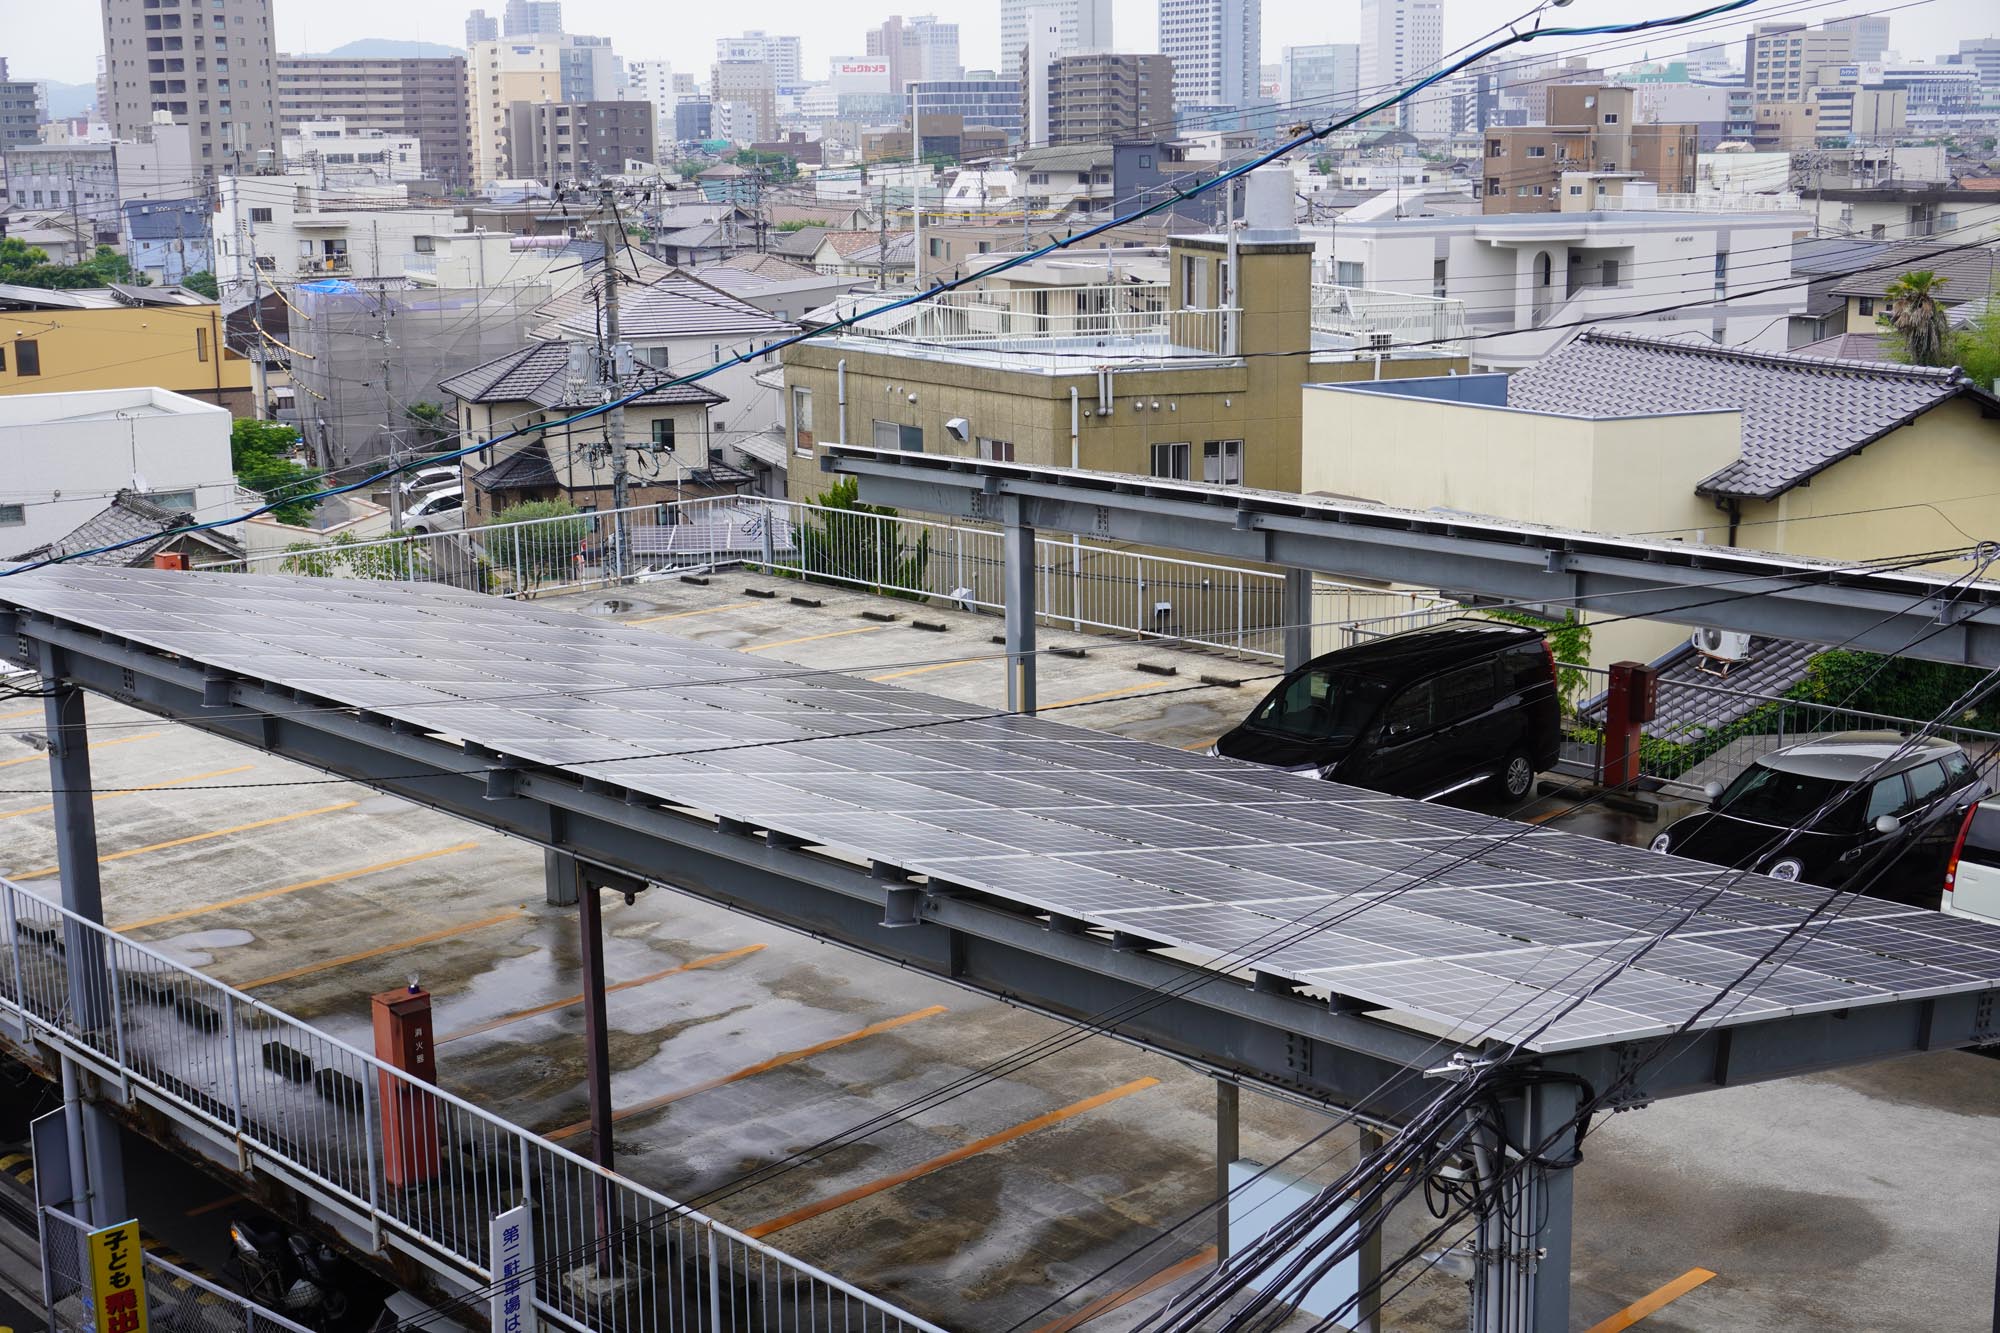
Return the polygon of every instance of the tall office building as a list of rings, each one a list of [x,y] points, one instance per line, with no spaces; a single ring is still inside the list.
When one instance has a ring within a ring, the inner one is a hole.
[[[466,44],[469,49],[476,42],[498,40],[501,35],[501,24],[499,16],[489,16],[484,9],[473,9],[467,17],[465,27]]]
[[[1282,47],[1277,96],[1281,105],[1302,117],[1319,118],[1350,108],[1355,102],[1358,85],[1359,46],[1353,42]]]
[[[1852,48],[1851,59],[1858,62],[1879,62],[1883,60],[1888,49],[1890,37],[1890,17],[1884,14],[1875,14],[1831,20],[1820,25],[1822,31],[1848,33]]]
[[[899,93],[908,82],[919,80],[958,79],[964,72],[959,56],[959,30],[957,24],[940,22],[936,16],[892,17],[866,34],[866,56],[890,64],[890,90]]]
[[[738,37],[720,37],[716,43],[716,60],[759,60],[769,65],[778,88],[796,88],[805,82],[802,71],[801,39],[794,35],[773,35],[760,30],[750,30]]]
[[[1359,91],[1364,98],[1375,98],[1435,71],[1443,55],[1442,0],[1361,0],[1358,75]],[[1420,138],[1441,139],[1451,134],[1451,106],[1442,95],[1417,95],[1394,110],[1397,125]]]
[[[563,31],[560,0],[507,0],[504,12],[504,26],[502,35],[508,37],[522,37],[559,34]]]
[[[770,64],[757,60],[721,60],[711,67],[710,100],[717,123],[716,131],[740,143],[774,139],[777,134],[776,82]]]
[[[1983,89],[2000,90],[2000,39],[1988,37],[1976,39],[1960,39],[1956,55],[1946,58],[1953,64],[1973,66],[1979,73],[1980,84]]]
[[[161,8],[160,0],[101,0],[104,34],[106,96],[98,111],[116,139],[137,139],[148,133],[158,110],[193,128],[194,157],[201,176],[256,167],[260,152],[268,152],[275,163],[279,149],[272,0],[212,0],[205,6]]]
[[[1229,109],[1251,107],[1259,101],[1261,74],[1261,0],[1160,0],[1158,14],[1159,50],[1173,61],[1176,107],[1185,110],[1197,108]]]
[[[1001,69],[1011,71],[1027,45],[1030,10],[1046,8],[1053,12],[1057,32],[1056,55],[1108,51],[1113,48],[1112,9],[1111,0],[1001,0]]]
[[[1851,62],[1855,35],[1851,31],[1828,28],[1811,30],[1801,23],[1759,23],[1744,40],[1744,87],[1756,102],[1810,101],[1811,90],[1817,86],[1819,69]]]
[[[414,137],[420,141],[426,175],[450,187],[470,187],[474,182],[469,123],[467,64],[465,57],[400,58],[280,57],[277,62],[278,114],[281,131],[294,134],[303,122],[342,118],[352,133],[380,132],[387,137]]]

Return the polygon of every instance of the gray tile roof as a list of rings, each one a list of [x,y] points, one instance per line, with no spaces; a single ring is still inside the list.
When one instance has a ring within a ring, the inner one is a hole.
[[[1985,300],[1994,294],[1996,278],[2000,278],[2000,242],[1969,248],[1948,238],[1904,242],[1881,253],[1869,268],[1837,283],[1831,290],[1841,296],[1880,297],[1894,280],[1913,270],[1929,270],[1946,279],[1938,294],[1941,301],[1953,304]]]
[[[1787,353],[1752,352],[1689,339],[1658,339],[1589,331],[1508,381],[1508,406],[1533,411],[1588,417],[1736,410],[1743,414],[1740,458],[1697,484],[1699,494],[1767,499],[1783,493],[1860,448],[1943,403],[1965,394],[2000,409],[2000,400],[1972,386],[1958,370],[1830,360]]]
[[[487,492],[556,487],[558,481],[543,441],[537,440],[472,475],[472,484]]]
[[[1804,677],[1811,658],[1824,649],[1819,645],[1790,640],[1752,636],[1749,656],[1721,674],[1686,641],[1653,662],[1659,671],[1655,718],[1641,729],[1648,735],[1690,741],[1732,724],[1764,704],[1768,698],[1781,696]],[[1583,703],[1578,713],[1592,720],[1601,718],[1605,704],[1602,693]]]
[[[99,554],[76,557],[71,563],[115,567],[147,566],[155,553],[185,544],[202,546],[223,558],[241,558],[242,546],[234,540],[217,532],[181,533],[166,537],[165,531],[190,520],[188,512],[164,508],[129,491],[119,491],[109,506],[58,540],[10,558],[27,562],[149,537],[159,539]]]
[[[441,380],[438,387],[461,401],[486,404],[525,401],[544,407],[572,407],[585,405],[580,401],[570,401],[568,377],[570,343],[557,340],[540,341]],[[685,405],[715,405],[728,401],[724,396],[696,384],[665,385],[631,401],[633,406]],[[635,383],[662,382],[673,377],[649,366],[639,366],[634,375]]]

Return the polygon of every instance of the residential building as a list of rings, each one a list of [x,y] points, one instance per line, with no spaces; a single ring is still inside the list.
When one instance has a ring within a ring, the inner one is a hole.
[[[750,479],[734,468],[715,468],[710,451],[720,449],[709,415],[727,399],[702,385],[669,385],[666,372],[642,365],[621,388],[628,392],[652,383],[658,386],[625,404],[624,420],[630,504],[662,503],[692,496],[735,493]],[[587,344],[554,339],[538,341],[443,378],[438,387],[456,402],[460,448],[518,430],[523,425],[560,418],[603,401],[604,390],[589,367]],[[467,526],[490,522],[497,512],[526,501],[562,498],[587,511],[613,508],[613,471],[605,419],[599,417],[564,428],[558,449],[539,434],[522,434],[462,459]],[[718,482],[718,470],[735,476]]]
[[[486,41],[497,41],[501,36],[501,19],[497,16],[490,16],[482,9],[474,9],[469,14],[465,24],[465,41],[468,48],[479,42]]]
[[[340,117],[301,122],[282,138],[283,165],[288,172],[316,175],[328,187],[345,184],[383,184],[427,180],[421,142],[415,136],[351,127]]]
[[[1939,280],[1934,295],[1939,304],[1949,309],[1968,306],[1978,313],[2000,292],[2000,242],[1958,249],[1954,239],[1906,241],[1885,247],[1870,258],[1870,267],[1835,282],[1831,292],[1845,302],[1846,314],[1843,331],[1854,335],[1882,332],[1881,318],[1889,311],[1888,288],[1904,274],[1919,269],[1934,273]]]
[[[960,61],[958,24],[939,21],[934,15],[910,17],[893,16],[866,34],[866,54],[869,59],[885,62],[890,66],[888,85],[891,92],[899,94],[909,82],[920,80],[954,80],[962,77],[963,67]]]
[[[611,38],[566,34],[561,38],[562,100],[576,102],[617,100],[623,96],[624,79],[621,60],[615,55]]]
[[[1322,118],[1354,106],[1359,88],[1359,43],[1327,43],[1282,47],[1277,101],[1286,113],[1300,118]]]
[[[801,39],[794,35],[775,35],[759,30],[750,30],[738,37],[720,37],[716,43],[716,60],[760,60],[771,67],[774,83],[778,88],[797,88],[805,82],[802,63]]]
[[[1822,81],[1823,70],[1852,62],[1855,33],[1844,29],[1812,29],[1801,23],[1758,23],[1744,40],[1744,86],[1757,102],[1806,101],[1810,90]]]
[[[1053,55],[1113,50],[1113,8],[1111,0],[1001,0],[1001,26],[1000,63],[1003,70],[1015,68],[1027,46],[1030,11],[1046,8],[1052,12],[1056,38]]]
[[[716,62],[711,68],[710,103],[720,123],[713,126],[715,135],[742,144],[775,137],[779,129],[774,74],[770,65],[760,60],[729,60]]]
[[[281,132],[294,135],[305,122],[339,119],[354,133],[417,139],[426,176],[451,189],[469,189],[474,183],[472,121],[468,62],[466,57],[355,58],[282,56],[277,62],[278,110]]]
[[[0,56],[0,153],[16,145],[35,143],[39,138],[39,127],[47,118],[46,86],[42,83],[14,79],[8,76],[6,59]]]
[[[24,144],[8,148],[3,155],[8,196],[15,208],[62,210],[75,229],[94,238],[97,244],[119,244],[123,205],[133,201],[187,198],[201,191],[203,180],[196,153],[194,128],[164,121],[143,127],[134,139],[88,140]]]
[[[657,157],[653,106],[645,102],[616,101],[608,102],[513,103],[508,112],[509,167],[516,176],[567,184],[591,184],[605,177],[625,174],[629,162],[651,164]]]
[[[670,144],[678,138],[675,120],[675,109],[679,100],[674,88],[674,76],[670,62],[663,60],[634,60],[625,63],[625,85],[621,95],[624,100],[651,103],[655,113],[655,137],[658,144]]]
[[[601,275],[603,248],[602,240],[549,235],[528,236],[481,229],[469,231],[448,231],[412,236],[412,250],[403,257],[403,277],[413,287],[482,291],[500,287],[543,287],[552,296]],[[621,271],[663,276],[667,266],[641,254],[621,258]]]
[[[410,207],[402,186],[323,188],[312,175],[275,175],[225,176],[217,182],[213,233],[214,273],[225,296],[247,295],[252,282],[287,284],[327,277],[400,279],[403,256],[413,250],[414,237],[455,229],[451,209]]]
[[[1637,89],[1628,86],[1556,85],[1548,88],[1545,125],[1491,129],[1485,135],[1483,211],[1488,214],[1576,211],[1596,208],[1607,193],[1620,193],[1632,182],[1650,183],[1659,193],[1693,195],[1698,177],[1698,127],[1692,124],[1637,124]]]
[[[157,387],[248,415],[251,395],[250,363],[225,345],[220,305],[179,287],[139,287],[120,285],[101,289],[50,290],[0,285],[0,395],[45,393],[51,387],[69,391]]]
[[[1021,140],[1023,132],[1022,83],[1018,77],[971,77],[961,79],[916,80],[905,87],[905,104],[912,112],[920,105],[926,119],[934,112],[959,117],[964,125],[1000,129],[1011,140]]]
[[[1815,129],[1819,142],[1892,143],[1908,129],[1908,90],[1903,88],[1868,88],[1851,85],[1820,85],[1813,90],[1812,105],[1817,112]],[[1759,106],[1760,123],[1765,107]]]
[[[106,98],[97,110],[115,138],[136,139],[162,110],[192,130],[196,165],[204,177],[256,168],[263,152],[274,161],[279,144],[272,0],[211,0],[208,6],[162,8],[157,0],[100,0],[104,30]]]
[[[123,240],[126,256],[135,271],[146,276],[152,283],[164,286],[178,285],[191,273],[212,271],[209,237],[210,212],[206,198],[172,200],[132,200],[123,205]]]
[[[1050,61],[1043,70],[1046,128],[1035,142],[1060,144],[1154,140],[1171,133],[1174,121],[1175,66],[1166,55],[1092,53],[1060,56]]]
[[[1171,60],[1174,73],[1174,103],[1185,114],[1206,110],[1244,110],[1261,101],[1261,0],[1159,0],[1158,32],[1160,52]]]
[[[1360,88],[1379,96],[1383,90],[1402,87],[1436,70],[1443,54],[1442,0],[1361,0],[1359,53],[1357,75]],[[1441,140],[1452,132],[1449,107],[1442,100],[1419,95],[1389,112],[1392,123],[1423,140]]]
[[[515,102],[541,103],[565,100],[563,81],[563,44],[560,38],[475,43],[468,57],[468,119],[473,183],[476,189],[509,176],[506,136],[508,108]]]
[[[695,143],[713,138],[712,104],[708,99],[684,98],[675,103],[673,110],[673,139],[680,143]]]
[[[226,518],[244,511],[231,468],[229,411],[220,406],[156,386],[107,388],[65,377],[61,393],[19,389],[0,375],[0,465],[8,479],[0,503],[0,559],[15,559],[35,549],[56,543],[104,512],[114,500],[139,500],[182,521]]]
[[[1858,16],[1827,21],[1819,25],[1822,31],[1847,33],[1851,47],[1851,60],[1867,62],[1878,62],[1884,59],[1889,46],[1891,18],[1888,14],[1864,14]]]
[[[1898,179],[1888,183],[1855,188],[1809,184],[1799,192],[1803,203],[1825,226],[1847,236],[1888,241],[1936,237],[1946,246],[2000,238],[2000,192],[1962,188],[1959,184]]]
[[[1811,228],[1809,216],[1792,208],[1737,212],[1692,207],[1676,211],[1615,210],[1470,216],[1342,218],[1337,227],[1309,226],[1323,275],[1339,285],[1461,299],[1474,336],[1468,352],[1475,369],[1511,371],[1530,366],[1583,327],[1704,337],[1733,347],[1781,349],[1787,345],[1789,319],[1806,309],[1806,280],[1790,271],[1790,242]]]
[[[562,34],[561,0],[507,0],[503,13],[503,37],[510,38]]]
[[[943,158],[954,163],[1001,157],[1007,152],[1009,141],[1006,131],[994,127],[966,125],[960,116],[933,112],[924,107],[921,116],[921,158],[928,162]],[[904,126],[863,131],[860,146],[862,163],[907,162],[918,156],[911,129]],[[927,195],[931,192],[927,184],[924,188]]]
[[[151,569],[160,555],[177,555],[195,564],[237,562],[245,557],[246,544],[231,534],[238,529],[185,530],[190,515],[127,488],[116,491],[96,513],[57,539],[9,557],[27,564],[57,558],[71,564]],[[224,510],[223,517],[242,510]]]

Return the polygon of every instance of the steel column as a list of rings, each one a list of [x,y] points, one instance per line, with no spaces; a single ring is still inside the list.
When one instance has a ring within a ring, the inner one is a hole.
[[[545,865],[545,901],[549,906],[560,907],[576,906],[579,901],[578,866],[574,857],[549,849],[544,849]]]
[[[1565,1080],[1535,1082],[1500,1100],[1504,1136],[1478,1129],[1474,1156],[1489,1205],[1479,1219],[1473,1303],[1475,1333],[1564,1333],[1568,1329],[1573,1180],[1568,1162],[1578,1144],[1573,1126],[1567,1126],[1579,1103],[1579,1085]]]
[[[1382,1296],[1380,1289],[1381,1273],[1381,1229],[1380,1225],[1367,1227],[1357,1254],[1357,1290],[1360,1294],[1353,1315],[1353,1333],[1379,1333]],[[1374,1126],[1359,1124],[1357,1128],[1357,1150],[1360,1160],[1366,1160],[1381,1150],[1386,1142],[1386,1136]],[[1357,1213],[1354,1224],[1365,1227],[1368,1219]]]
[[[1007,709],[1015,713],[1032,714],[1036,711],[1035,602],[1035,529],[1028,524],[1024,503],[1017,497],[1008,497],[1003,507],[1003,535],[1005,630],[1007,661]]]
[[[1285,667],[1288,671],[1301,666],[1313,657],[1313,575],[1311,571],[1294,567],[1285,569],[1281,606],[1281,618]]]
[[[549,850],[545,860],[552,895],[560,882],[567,882],[576,892],[585,1034],[586,1079],[593,1160],[608,1171],[615,1170],[600,891],[584,866],[568,854]],[[593,1190],[598,1248],[596,1263],[600,1274],[609,1274],[611,1260],[608,1185],[600,1179]]]
[[[1240,1157],[1240,1085],[1219,1078],[1216,1082],[1216,1189],[1217,1265],[1226,1262],[1230,1255],[1230,1214],[1231,1167]]]

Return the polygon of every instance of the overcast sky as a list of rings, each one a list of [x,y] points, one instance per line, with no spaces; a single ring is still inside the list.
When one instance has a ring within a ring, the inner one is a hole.
[[[706,70],[718,36],[752,27],[803,37],[807,77],[824,77],[828,57],[863,53],[863,25],[876,7],[885,18],[895,0],[877,5],[828,4],[821,0],[760,0],[744,5],[704,5],[682,0],[637,5],[628,0],[564,0],[565,26],[575,32],[610,36],[624,58],[666,58],[678,68]],[[280,51],[319,51],[363,37],[415,39],[461,45],[468,3],[452,0],[274,0]],[[13,77],[85,82],[92,80],[102,40],[98,6],[93,0],[0,0],[0,54],[10,57]],[[1892,44],[1906,58],[1929,60],[1955,48],[1959,38],[2000,32],[1992,0],[1846,0],[1806,8],[1793,0],[1760,0],[1746,14],[1818,21],[1856,12],[1889,12]],[[1263,0],[1264,60],[1275,63],[1282,45],[1355,40],[1359,0]],[[960,23],[963,61],[970,67],[992,67],[997,59],[999,0],[961,0],[934,5],[939,16]],[[1469,42],[1522,11],[1532,0],[1445,0],[1447,43]],[[1116,43],[1120,50],[1155,50],[1156,0],[1114,0]],[[1652,9],[1636,0],[1578,0],[1558,17],[1571,25],[1620,22],[1672,12],[1669,0]],[[1669,32],[1598,59],[1604,63],[1677,53],[1686,46],[1686,34]],[[489,13],[498,13],[505,0],[478,0]],[[1744,23],[1713,31],[1719,36],[1740,34]],[[1687,10],[1699,7],[1703,0],[1679,0]]]

